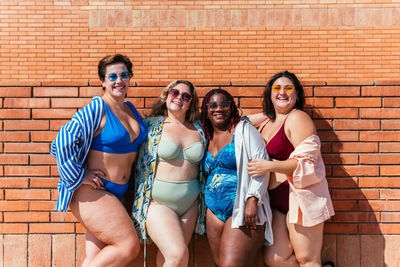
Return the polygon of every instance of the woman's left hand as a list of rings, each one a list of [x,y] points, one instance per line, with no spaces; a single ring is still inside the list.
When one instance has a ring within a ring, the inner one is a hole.
[[[253,177],[259,177],[264,175],[269,171],[268,166],[270,162],[266,160],[262,159],[254,159],[250,161],[247,166],[248,173]]]
[[[257,227],[256,222],[259,222],[260,220],[258,216],[258,212],[257,205],[258,199],[255,197],[251,197],[247,199],[247,200],[244,212],[245,223],[247,228],[256,229]]]

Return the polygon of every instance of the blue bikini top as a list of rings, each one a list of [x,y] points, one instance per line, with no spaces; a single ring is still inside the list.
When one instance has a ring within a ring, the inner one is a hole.
[[[127,101],[125,102],[130,108],[139,124],[140,130],[139,134],[135,140],[131,144],[129,133],[123,125],[112,111],[108,105],[104,102],[106,121],[105,125],[102,131],[94,138],[92,142],[91,149],[108,153],[124,153],[137,152],[139,146],[143,143],[147,136],[147,132],[140,115],[131,103]]]

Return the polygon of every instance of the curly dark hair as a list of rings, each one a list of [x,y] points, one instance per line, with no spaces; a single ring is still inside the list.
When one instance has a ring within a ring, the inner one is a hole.
[[[227,126],[227,130],[229,131],[236,126],[241,119],[239,112],[239,111],[233,98],[231,94],[225,90],[223,89],[213,89],[207,93],[202,103],[201,110],[201,121],[203,130],[207,140],[211,140],[213,137],[213,133],[214,129],[212,124],[209,118],[208,117],[208,109],[207,104],[210,100],[213,95],[218,94],[223,94],[226,98],[230,102],[231,116],[230,120]]]
[[[116,54],[112,55],[108,55],[104,57],[99,61],[98,66],[98,75],[101,81],[104,81],[105,79],[106,67],[109,65],[120,63],[125,64],[131,78],[133,76],[132,67],[132,63],[130,59],[127,56],[119,54]]]
[[[271,93],[272,87],[276,80],[282,77],[289,78],[287,79],[291,80],[295,88],[297,95],[296,102],[294,107],[295,109],[304,110],[305,99],[303,86],[301,84],[296,75],[286,70],[275,74],[268,82],[265,88],[263,95],[263,110],[264,114],[270,118],[271,120],[275,120],[276,114],[271,98]]]

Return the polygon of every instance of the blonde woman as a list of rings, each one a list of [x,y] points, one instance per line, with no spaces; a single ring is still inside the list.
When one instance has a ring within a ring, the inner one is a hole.
[[[136,194],[133,207],[133,216],[136,227],[140,229],[143,240],[146,242],[148,235],[158,247],[159,251],[157,255],[157,266],[187,266],[189,258],[188,245],[197,222],[197,233],[204,233],[204,212],[202,192],[204,182],[199,175],[200,164],[203,157],[205,140],[199,119],[198,100],[195,88],[191,82],[184,80],[176,80],[168,85],[161,93],[160,97],[153,107],[150,117],[145,120],[148,133],[148,138],[140,150],[138,158],[136,173]]]

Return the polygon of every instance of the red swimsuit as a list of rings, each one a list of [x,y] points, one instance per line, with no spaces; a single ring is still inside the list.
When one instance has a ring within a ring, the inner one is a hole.
[[[294,147],[288,139],[285,133],[284,127],[285,121],[282,126],[277,133],[268,143],[266,147],[268,153],[271,159],[282,160],[287,160],[292,152],[294,151]],[[275,188],[269,191],[270,200],[271,208],[276,209],[285,214],[288,212],[289,206],[289,186],[288,181],[286,181]]]

